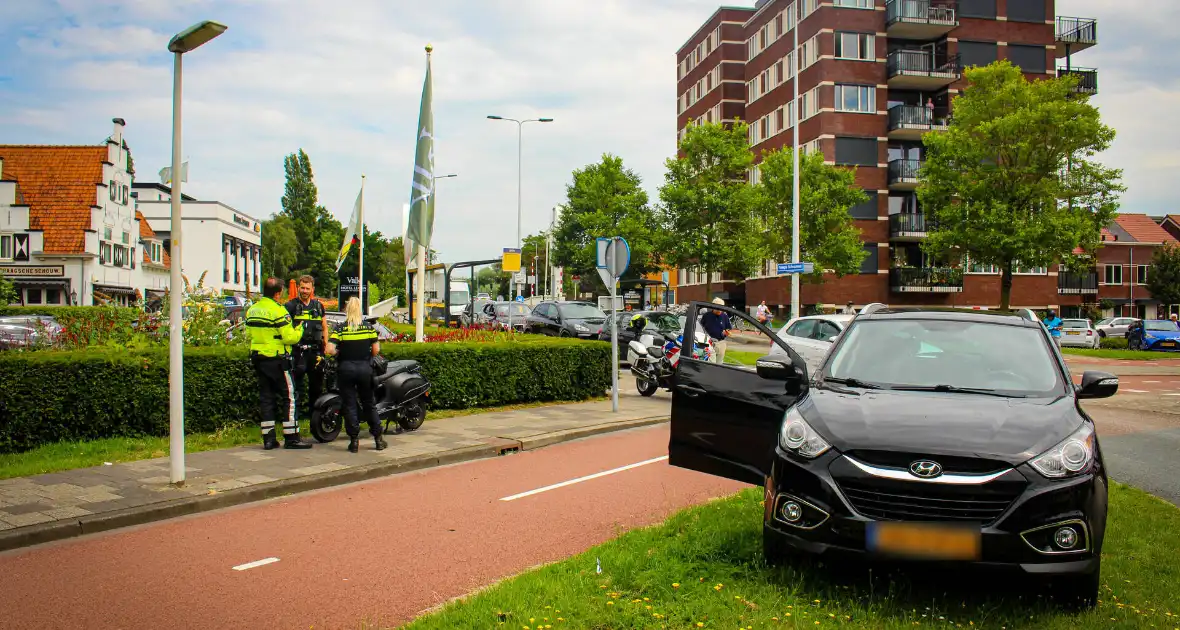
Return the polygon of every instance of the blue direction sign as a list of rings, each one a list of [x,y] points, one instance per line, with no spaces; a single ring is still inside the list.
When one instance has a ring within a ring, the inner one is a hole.
[[[524,300],[523,296],[522,295],[518,295],[515,299],[516,302],[523,302]]]
[[[777,274],[782,275],[795,274],[812,273],[814,270],[814,263],[808,262],[802,262],[798,263],[779,263],[777,266]]]

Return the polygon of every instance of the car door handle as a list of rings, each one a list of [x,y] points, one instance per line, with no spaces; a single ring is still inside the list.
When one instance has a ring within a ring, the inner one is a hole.
[[[694,398],[701,395],[708,393],[703,389],[695,386],[687,385],[683,385],[678,388],[688,396]]]

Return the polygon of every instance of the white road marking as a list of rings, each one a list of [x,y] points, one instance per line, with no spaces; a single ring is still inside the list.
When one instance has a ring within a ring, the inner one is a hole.
[[[1180,393],[1166,393],[1163,395],[1168,396],[1180,396]]]
[[[1156,384],[1161,382],[1157,380],[1156,380],[1145,380],[1144,383],[1149,383]]]
[[[1145,390],[1131,389],[1126,388],[1119,390],[1120,392],[1137,393],[1149,393],[1149,392]]]
[[[275,557],[271,557],[263,559],[239,565],[232,567],[233,570],[238,571],[242,571],[270,564],[279,561],[279,558]]]
[[[571,485],[621,472],[643,466],[667,460],[668,456],[663,456],[608,470],[577,478],[551,485],[502,498],[499,501],[511,501]]]

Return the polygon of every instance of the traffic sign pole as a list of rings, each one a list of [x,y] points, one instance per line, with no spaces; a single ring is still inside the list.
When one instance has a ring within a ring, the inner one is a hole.
[[[617,332],[618,323],[617,287],[618,281],[629,266],[630,252],[629,246],[622,237],[598,238],[596,244],[596,267],[608,289],[610,298],[611,336],[612,412],[618,412],[618,355]]]

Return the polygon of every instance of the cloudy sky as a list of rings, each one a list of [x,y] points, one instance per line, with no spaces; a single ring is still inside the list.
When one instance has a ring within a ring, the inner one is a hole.
[[[124,117],[140,180],[153,180],[170,159],[171,57],[164,48],[171,35],[202,18],[230,25],[225,35],[185,57],[184,154],[191,164],[186,192],[203,199],[215,199],[261,219],[277,212],[283,189],[282,157],[303,147],[311,157],[322,203],[346,223],[363,174],[367,175],[365,212],[372,228],[400,234],[402,206],[409,198],[417,114],[425,64],[424,44],[434,44],[436,172],[459,176],[439,182],[435,245],[449,261],[491,257],[516,241],[516,124],[486,120],[488,113],[517,118],[553,117],[554,124],[525,124],[523,198],[525,234],[545,228],[553,205],[561,201],[572,171],[610,151],[640,173],[653,199],[675,140],[675,51],[718,4],[706,0],[482,1],[336,0],[10,0],[0,4],[0,143],[85,144],[101,142],[110,132],[110,118]],[[1124,212],[1176,212],[1177,188],[1169,183],[1179,163],[1180,68],[1166,43],[1180,19],[1180,3],[1173,0],[1057,0],[1059,14],[1098,17],[1100,45],[1075,56],[1074,65],[1100,69],[1099,106],[1119,137],[1104,161],[1125,169]]]

